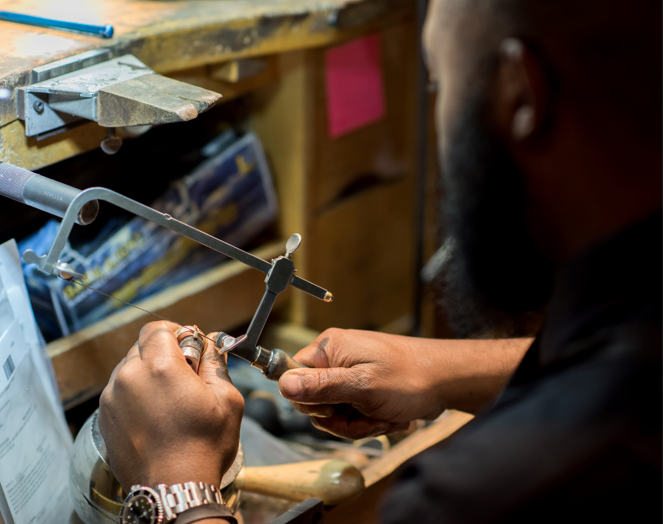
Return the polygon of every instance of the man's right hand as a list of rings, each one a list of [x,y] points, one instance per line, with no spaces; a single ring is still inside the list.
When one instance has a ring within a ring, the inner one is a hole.
[[[329,329],[294,357],[298,362],[312,369],[292,370],[282,376],[279,383],[281,394],[291,401],[298,411],[312,416],[314,425],[339,436],[355,439],[405,429],[410,421],[418,419],[434,420],[444,409],[451,408],[474,412],[492,400],[501,389],[521,360],[532,339],[488,340],[437,340],[413,338],[366,331]],[[349,404],[363,416],[348,416],[334,409],[335,404]]]

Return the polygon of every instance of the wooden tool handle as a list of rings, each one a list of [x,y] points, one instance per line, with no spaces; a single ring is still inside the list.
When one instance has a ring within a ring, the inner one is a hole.
[[[312,461],[273,466],[243,468],[234,482],[238,488],[257,493],[291,500],[300,501],[313,497],[322,499],[325,504],[336,504],[359,495],[365,490],[364,478],[358,469],[346,462],[337,460],[318,460]]]

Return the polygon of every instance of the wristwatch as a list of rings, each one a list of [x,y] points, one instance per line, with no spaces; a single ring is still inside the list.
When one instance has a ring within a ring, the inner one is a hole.
[[[208,505],[225,508],[227,511],[221,511],[219,516],[230,516],[231,512],[225,507],[220,491],[214,486],[202,483],[188,482],[182,484],[175,484],[169,487],[164,484],[160,484],[155,488],[147,486],[137,485],[132,486],[129,493],[124,502],[120,512],[120,524],[164,524],[171,523],[182,513],[192,508]]]

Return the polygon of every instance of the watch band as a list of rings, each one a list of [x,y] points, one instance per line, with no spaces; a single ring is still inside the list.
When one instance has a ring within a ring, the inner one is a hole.
[[[160,483],[156,488],[160,495],[163,505],[164,518],[166,522],[171,522],[181,513],[189,509],[208,504],[216,504],[225,505],[221,494],[215,486],[206,484],[201,482],[187,482],[183,484],[176,484],[169,486]]]
[[[175,524],[191,524],[204,519],[213,518],[224,518],[229,524],[237,524],[237,521],[232,512],[226,505],[211,503],[188,509],[177,516]]]

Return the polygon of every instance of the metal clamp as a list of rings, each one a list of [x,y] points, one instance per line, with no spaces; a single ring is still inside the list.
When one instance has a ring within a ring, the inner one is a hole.
[[[100,126],[110,128],[188,121],[210,108],[221,97],[218,93],[162,76],[131,54],[113,58],[111,49],[99,49],[86,52],[35,68],[32,72],[30,85],[17,89],[17,117],[25,122],[25,136],[36,136],[38,140],[51,136],[86,121],[98,122]],[[110,154],[117,152],[122,141],[112,133],[105,139],[103,150]]]

